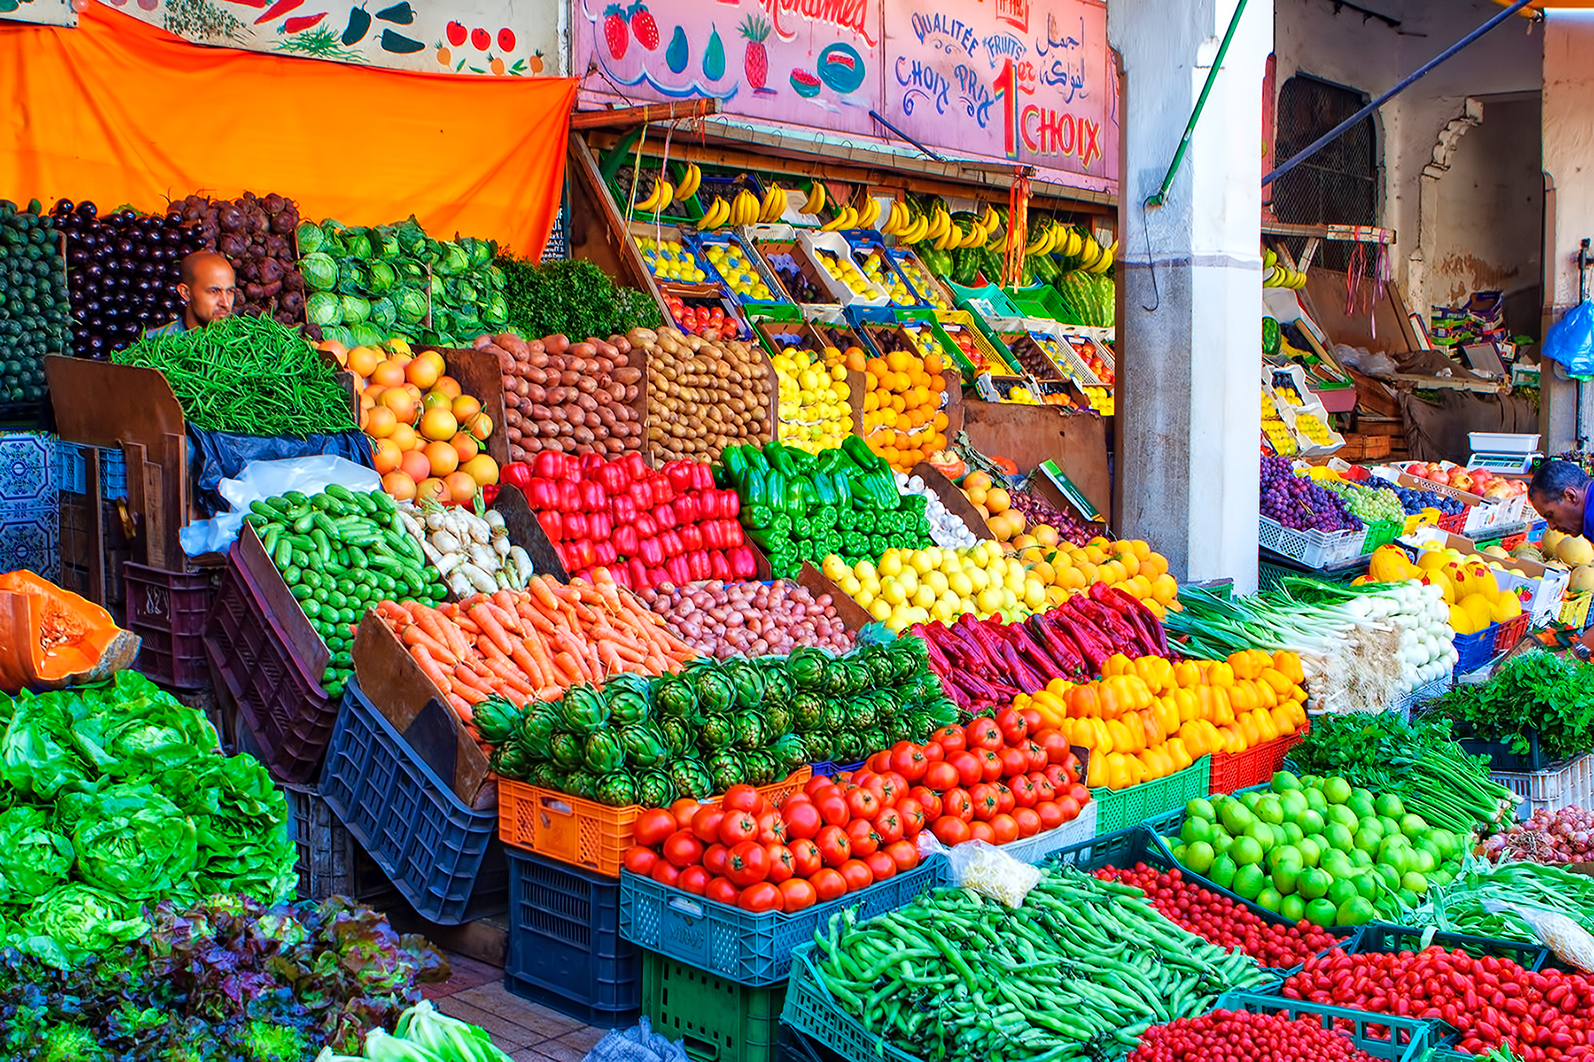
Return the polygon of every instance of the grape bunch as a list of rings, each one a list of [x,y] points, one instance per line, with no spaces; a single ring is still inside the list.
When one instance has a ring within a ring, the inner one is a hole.
[[[1406,515],[1399,500],[1388,492],[1345,482],[1329,481],[1326,485],[1342,498],[1350,511],[1365,522],[1392,521],[1403,522]]]
[[[1341,498],[1309,478],[1295,476],[1290,460],[1274,457],[1264,457],[1261,462],[1261,515],[1292,529],[1328,532],[1361,530],[1363,526],[1361,519],[1352,513]]]
[[[1460,501],[1428,490],[1417,490],[1403,487],[1375,477],[1368,485],[1391,491],[1398,497],[1406,514],[1415,514],[1426,508],[1434,508],[1442,515],[1454,515],[1463,512],[1465,507]]]

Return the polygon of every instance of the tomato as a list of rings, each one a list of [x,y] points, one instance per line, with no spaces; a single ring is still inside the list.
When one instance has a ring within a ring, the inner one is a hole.
[[[780,911],[782,907],[781,893],[776,886],[767,882],[757,882],[743,891],[737,901],[737,906],[741,909],[756,913],[768,911]]]
[[[967,724],[964,729],[967,747],[972,750],[977,749],[997,750],[1003,747],[1004,741],[1001,730],[995,721],[989,718],[978,718]]]
[[[870,788],[859,788],[849,793],[846,799],[847,805],[854,820],[870,820],[878,813],[882,802]]]
[[[851,857],[851,843],[846,831],[835,825],[827,825],[821,829],[815,839],[823,864],[828,867],[839,867]]]
[[[942,814],[942,799],[938,792],[934,792],[924,786],[916,786],[909,792],[909,797],[917,802],[923,807],[926,819],[932,820]]]
[[[798,790],[787,795],[776,809],[783,813],[787,807],[793,807],[806,804],[811,806],[812,802],[811,797],[804,791]]]
[[[1004,742],[1009,746],[1022,746],[1026,739],[1028,732],[1027,724],[1021,713],[1009,707],[1000,710],[995,714],[994,722],[1001,731]]]
[[[847,890],[846,882],[837,869],[826,867],[815,872],[809,880],[816,890],[819,902],[827,902],[844,895]]]
[[[766,843],[764,847],[768,861],[768,872],[766,880],[778,884],[793,877],[795,873],[795,858],[789,847],[781,843]]]
[[[909,784],[903,776],[893,771],[881,776],[882,789],[879,795],[883,806],[894,806],[899,799],[909,791]]]
[[[1054,801],[1043,801],[1036,804],[1033,810],[1037,813],[1041,821],[1042,829],[1049,830],[1064,823],[1062,812]]]
[[[957,724],[950,724],[935,731],[931,738],[932,742],[940,745],[945,752],[949,753],[967,748],[965,729]]]
[[[1042,823],[1039,815],[1033,807],[1020,807],[1013,814],[1021,838],[1027,838],[1039,832],[1042,828]]]
[[[660,857],[653,849],[640,845],[633,845],[627,849],[623,858],[623,867],[635,874],[647,876]]]
[[[1016,820],[1010,814],[1000,813],[991,818],[990,823],[997,844],[1006,844],[1017,839],[1020,834]]]
[[[956,784],[967,787],[981,780],[982,766],[980,758],[970,751],[960,751],[950,755],[947,762],[955,770],[957,777]]]
[[[969,792],[961,788],[954,788],[943,795],[943,814],[952,816],[967,822],[973,819],[973,805]]]
[[[815,805],[823,823],[835,826],[843,825],[853,818],[846,799],[837,789],[834,793],[828,793],[816,800]]]
[[[1014,800],[1015,807],[1019,809],[1032,808],[1040,800],[1034,780],[1030,776],[1020,775],[1009,780],[1008,785]]]
[[[794,839],[789,846],[793,859],[794,876],[804,878],[811,877],[823,866],[818,847],[812,839]]]
[[[1034,772],[1025,776],[1035,791],[1037,801],[1055,799],[1059,792],[1043,772]]]
[[[812,798],[816,797],[820,791],[834,784],[831,778],[817,775],[809,779],[804,786],[802,791]]]
[[[941,762],[945,757],[947,750],[940,744],[933,740],[921,748],[927,763]]]
[[[873,754],[865,760],[865,765],[871,772],[882,773],[890,769],[891,753],[887,750]]]
[[[901,818],[903,827],[903,837],[911,838],[921,831],[926,821],[926,814],[922,804],[916,799],[910,796],[902,799],[894,810],[898,813]]]
[[[1082,784],[1076,783],[1070,785],[1067,795],[1076,801],[1081,807],[1090,801],[1090,793],[1088,788]]]
[[[944,844],[949,846],[959,844],[968,840],[970,835],[969,823],[962,819],[949,815],[944,815],[934,821],[931,827],[932,833]]]
[[[1048,728],[1033,734],[1032,739],[1046,751],[1049,764],[1064,764],[1072,753],[1067,737],[1057,730]]]
[[[678,868],[700,863],[704,852],[704,845],[688,830],[679,830],[667,837],[662,849],[664,858]]]
[[[899,873],[914,869],[920,863],[920,856],[916,845],[912,841],[903,840],[892,844],[885,851],[893,860]]]
[[[764,847],[754,840],[745,840],[731,847],[728,854],[726,875],[734,885],[743,888],[766,879],[770,869],[768,855]]]
[[[671,834],[684,827],[671,812],[661,809],[652,809],[641,812],[634,825],[634,836],[637,844],[651,847],[661,844]]]
[[[702,864],[712,875],[724,876],[726,872],[726,863],[728,856],[729,848],[722,843],[716,842],[705,848]]]
[[[1045,748],[1036,742],[1030,740],[1025,746],[1029,760],[1029,770],[1034,771],[1041,771],[1049,764],[1050,758]]]
[[[875,830],[870,820],[860,818],[853,820],[846,829],[852,856],[861,858],[870,854],[877,850],[881,843],[881,837]]]
[[[740,891],[726,878],[721,876],[717,876],[712,878],[705,889],[704,894],[707,899],[721,903],[734,906],[738,900]]]
[[[892,807],[883,809],[873,820],[873,828],[879,839],[879,845],[883,847],[902,838],[905,834],[906,826],[903,817],[897,808]]]
[[[782,899],[782,910],[789,915],[812,906],[817,902],[817,892],[812,883],[798,878],[780,882],[779,889]]]
[[[1010,814],[1016,808],[1016,799],[1011,789],[1002,782],[992,783],[992,788],[995,792],[998,804],[997,810],[998,814]]]
[[[719,842],[719,829],[725,814],[721,809],[705,806],[693,818],[691,822],[691,831],[697,839],[706,845]]]
[[[974,753],[980,763],[981,771],[980,780],[986,782],[994,782],[1003,776],[1004,770],[1001,758],[997,752],[987,749],[981,749]]]
[[[865,774],[861,772],[862,776],[854,779],[855,785],[868,791],[879,803],[884,803],[886,792],[886,774],[870,771]]]
[[[1011,777],[1024,774],[1029,770],[1030,759],[1027,751],[1020,748],[1009,747],[1001,750],[996,754],[1001,764],[1001,777]]]
[[[788,830],[785,822],[775,811],[767,811],[758,818],[759,831],[758,838],[761,844],[785,843],[788,836]]]
[[[860,859],[849,859],[839,869],[849,892],[857,891],[867,887],[873,883],[873,874],[868,865]]]
[[[673,864],[662,859],[655,863],[650,873],[652,879],[668,886],[674,886],[678,885],[681,870]]]
[[[1031,736],[1043,727],[1043,718],[1040,712],[1033,708],[1025,708],[1020,713],[1023,717],[1027,731]]]
[[[676,885],[683,890],[698,895],[703,895],[712,876],[704,866],[690,866],[681,871]]]
[[[890,760],[891,770],[910,782],[915,781],[922,777],[929,764],[921,748],[911,742],[899,741],[892,749]]]
[[[788,801],[782,813],[786,821],[786,835],[793,840],[814,837],[823,823],[817,807],[811,803],[806,802],[794,804]]]
[[[922,788],[941,792],[961,784],[960,772],[952,762],[938,762],[929,764],[922,777],[923,786],[915,786],[915,790]],[[966,753],[953,753],[952,756],[967,755]],[[977,770],[977,760],[974,765]]]
[[[675,819],[679,828],[690,828],[692,818],[701,810],[708,806],[703,804],[692,798],[687,797],[678,799],[671,803],[668,810]]]
[[[749,812],[742,810],[727,810],[720,823],[718,839],[728,847],[732,847],[741,842],[756,839],[759,832],[757,819]]]
[[[1045,768],[1042,772],[1044,776],[1054,787],[1058,785],[1067,785],[1078,780],[1077,773],[1071,777],[1062,765],[1052,764]]]
[[[1056,803],[1065,823],[1078,817],[1082,809],[1072,796],[1068,796]]]
[[[729,788],[719,803],[724,811],[742,811],[756,817],[767,809],[766,801],[755,787],[745,784],[738,784]]]
[[[897,872],[896,862],[891,855],[884,851],[877,851],[865,857],[864,861],[875,881],[882,881],[895,876]]]
[[[969,791],[972,819],[979,821],[987,821],[999,811],[999,803],[993,786],[985,783],[981,783],[972,787]]]
[[[1080,772],[1080,763],[1078,758],[1070,748],[1065,758],[1057,765],[1061,767],[1063,775],[1071,782],[1081,781]]]
[[[989,822],[981,821],[974,821],[969,827],[971,840],[980,840],[990,844],[995,844],[995,834]]]

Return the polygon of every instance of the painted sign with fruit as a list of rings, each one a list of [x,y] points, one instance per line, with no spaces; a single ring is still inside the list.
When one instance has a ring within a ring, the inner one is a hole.
[[[881,133],[868,112],[881,109],[880,0],[724,0],[711,4],[697,0],[582,0],[573,8],[574,69],[585,70],[594,62],[603,75],[583,83],[595,97],[664,100],[698,97],[719,99],[725,111],[758,118],[866,135]]]
[[[116,8],[195,43],[388,68],[487,76],[530,76],[559,73],[558,0],[466,0],[445,5],[428,0],[104,0]],[[29,0],[27,7],[53,3],[57,0]]]

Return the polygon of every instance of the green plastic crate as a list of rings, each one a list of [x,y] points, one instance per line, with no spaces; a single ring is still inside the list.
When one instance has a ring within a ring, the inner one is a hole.
[[[745,986],[651,951],[643,951],[643,1013],[649,1017],[653,1030],[669,1039],[683,1041],[685,1051],[694,1062],[774,1062],[779,1053],[781,1013],[788,992],[785,983],[763,988]]]
[[[1362,555],[1369,555],[1377,549],[1394,541],[1404,529],[1404,521],[1388,520],[1390,521],[1374,521],[1365,523],[1366,533],[1362,551]]]
[[[781,1020],[797,1033],[822,1046],[847,1062],[920,1062],[917,1058],[870,1032],[855,1018],[843,1010],[818,976],[812,964],[812,956],[816,946],[811,942],[794,949],[790,975]]]
[[[1265,559],[1259,561],[1259,593],[1274,589],[1287,577],[1306,575],[1324,582],[1347,585],[1366,573],[1368,561],[1365,555],[1344,566],[1330,569],[1310,570],[1288,566]]]
[[[1209,795],[1210,756],[1203,756],[1187,768],[1157,780],[1115,791],[1104,787],[1091,789],[1092,799],[1098,802],[1097,836],[1124,830],[1183,808],[1188,800]]]
[[[1315,1020],[1321,1027],[1348,1037],[1358,1049],[1376,1058],[1390,1062],[1426,1062],[1444,1038],[1445,1030],[1436,1022],[1356,1010],[1286,998],[1264,993],[1233,991],[1220,996],[1215,1009],[1242,1010],[1256,1014],[1282,1012],[1289,1019],[1306,1018]]]

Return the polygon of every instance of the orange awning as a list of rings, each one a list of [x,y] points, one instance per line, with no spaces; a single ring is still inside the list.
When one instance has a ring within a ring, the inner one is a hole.
[[[457,234],[496,239],[520,254],[540,257],[560,203],[570,114],[577,93],[574,79],[468,77],[377,69],[195,45],[92,1],[75,29],[0,22],[0,198],[93,200],[105,210],[124,203],[150,211],[195,192],[234,198],[246,190],[289,196],[307,219],[335,218],[347,224],[381,224],[416,215],[430,234],[447,239]]]

